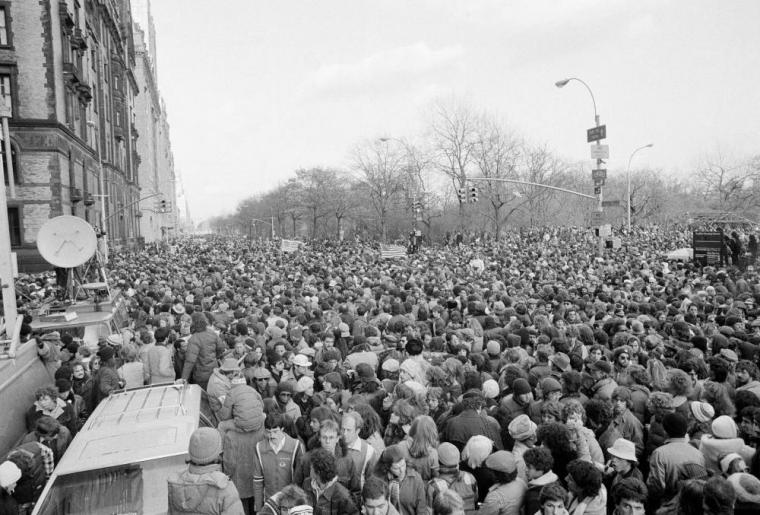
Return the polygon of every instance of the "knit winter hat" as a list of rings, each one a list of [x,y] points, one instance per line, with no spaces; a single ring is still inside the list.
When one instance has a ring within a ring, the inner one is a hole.
[[[737,426],[736,425],[732,418],[726,415],[722,415],[714,420],[711,427],[713,435],[717,438],[724,439],[729,439],[736,438],[738,434]]]
[[[460,459],[460,454],[458,449],[452,444],[448,442],[444,442],[439,445],[437,451],[439,464],[444,467],[453,467],[458,466]]]
[[[486,349],[488,354],[492,356],[495,356],[501,353],[501,346],[499,342],[494,340],[491,340],[487,342],[487,344]]]
[[[522,378],[518,378],[513,382],[512,387],[513,392],[515,396],[531,393],[531,388],[527,380]]]
[[[305,392],[309,389],[314,387],[314,379],[308,376],[303,376],[296,382],[296,392],[300,393]]]
[[[714,417],[715,413],[714,408],[709,404],[705,402],[695,401],[690,402],[690,408],[693,415],[696,420],[700,422],[706,422],[710,420]]]
[[[482,383],[482,389],[483,395],[487,398],[493,399],[497,397],[499,393],[499,386],[497,382],[493,379],[489,379]]]
[[[508,426],[508,430],[510,435],[514,440],[519,441],[525,440],[535,435],[536,434],[537,426],[526,414],[521,414],[510,422]]]
[[[544,394],[553,393],[551,392],[561,391],[561,384],[555,378],[551,377],[546,377],[540,382],[541,388]]]
[[[6,488],[15,483],[21,478],[22,474],[20,469],[14,462],[10,461],[4,461],[0,466],[0,487]]]
[[[216,429],[203,427],[194,431],[190,438],[188,453],[192,462],[198,465],[205,465],[211,463],[217,459],[222,452],[222,441],[220,433]]]

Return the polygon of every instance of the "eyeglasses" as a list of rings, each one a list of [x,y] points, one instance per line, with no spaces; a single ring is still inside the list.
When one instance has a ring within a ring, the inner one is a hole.
[[[290,397],[293,395],[289,392],[282,392],[278,394],[280,395],[278,396],[283,396]]]

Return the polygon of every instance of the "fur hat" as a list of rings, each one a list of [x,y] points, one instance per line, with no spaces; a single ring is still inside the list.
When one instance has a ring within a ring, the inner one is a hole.
[[[198,465],[204,465],[212,463],[219,457],[222,452],[222,441],[220,433],[216,429],[203,427],[195,430],[190,438],[188,453],[192,462]]]
[[[516,396],[531,393],[531,389],[530,385],[527,380],[522,378],[518,378],[513,382],[512,387],[513,394]]]
[[[497,382],[493,379],[489,379],[482,383],[484,384],[482,386],[483,395],[487,398],[493,399],[497,397],[499,393],[499,386]]]
[[[730,475],[727,479],[736,493],[738,502],[749,503],[760,503],[760,479],[748,473],[735,473]]]

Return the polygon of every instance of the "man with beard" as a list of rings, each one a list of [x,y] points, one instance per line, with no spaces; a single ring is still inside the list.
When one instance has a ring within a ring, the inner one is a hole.
[[[630,410],[632,399],[631,393],[629,389],[625,387],[617,387],[614,391],[612,397],[614,417],[612,425],[621,437],[634,443],[636,448],[636,456],[640,458],[644,450],[643,429],[642,424]]]
[[[758,381],[759,372],[756,364],[748,360],[741,360],[736,365],[735,369],[737,392],[745,390],[752,392],[760,401],[760,381]]]

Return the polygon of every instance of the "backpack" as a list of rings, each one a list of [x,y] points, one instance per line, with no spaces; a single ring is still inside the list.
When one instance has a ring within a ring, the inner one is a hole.
[[[455,479],[451,480],[440,477],[431,479],[429,483],[433,488],[435,493],[430,500],[431,503],[437,495],[444,491],[450,489],[457,493],[462,498],[464,510],[468,514],[477,509],[477,498],[475,488],[477,484],[473,475],[463,471],[459,471]]]
[[[46,474],[43,454],[42,445],[37,442],[28,442],[11,450],[6,459],[16,464],[21,471],[21,477],[18,482],[13,495],[20,504],[36,501],[42,491],[47,479]]]

